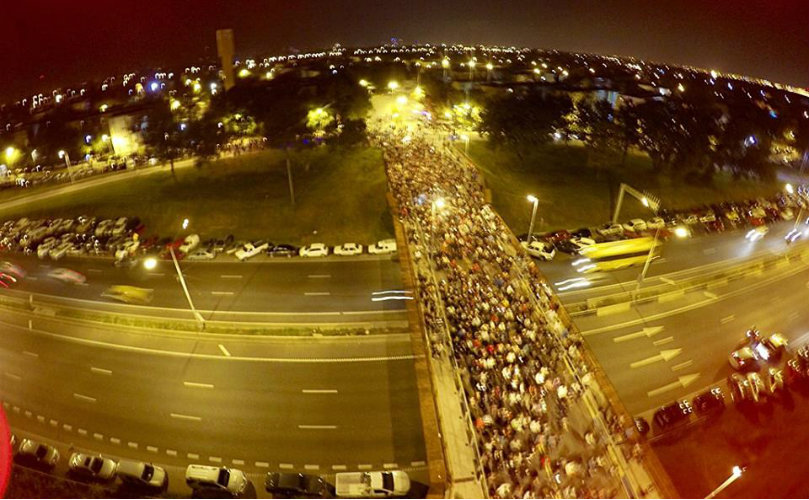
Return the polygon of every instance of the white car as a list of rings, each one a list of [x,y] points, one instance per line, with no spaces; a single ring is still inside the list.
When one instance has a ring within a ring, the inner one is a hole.
[[[188,254],[194,250],[198,247],[200,242],[200,238],[198,234],[191,234],[185,238],[183,244],[177,249],[184,254]]]
[[[604,236],[611,236],[620,235],[624,233],[624,227],[620,224],[611,224],[607,223],[609,224],[605,224],[597,229],[598,233]]]
[[[641,219],[633,219],[622,225],[623,229],[627,231],[634,232],[644,231],[647,229],[647,225],[645,221]]]
[[[215,258],[216,252],[211,249],[201,248],[203,249],[198,249],[194,251],[186,256],[186,260],[210,260]]]
[[[659,217],[654,217],[646,222],[646,228],[650,230],[654,230],[661,229],[665,228],[666,224],[663,218]]]
[[[75,475],[79,475],[88,479],[92,479],[108,481],[114,479],[117,469],[117,463],[115,460],[98,455],[90,455],[76,452],[70,457],[69,466],[70,472]]]
[[[86,282],[86,277],[82,274],[72,270],[65,268],[56,268],[48,273],[48,277],[67,283],[78,284],[82,284]]]
[[[393,253],[397,251],[397,244],[395,239],[386,239],[378,242],[368,247],[368,254],[388,254]]]
[[[238,260],[243,261],[254,256],[259,254],[265,251],[269,246],[269,242],[262,240],[258,241],[244,244],[244,246],[235,252],[235,256]]]
[[[140,243],[138,240],[128,240],[116,250],[114,256],[116,260],[120,261],[132,256],[133,256],[139,247]]]
[[[399,497],[408,495],[411,484],[409,476],[406,472],[394,470],[381,472],[347,472],[337,473],[335,477],[335,492],[337,497],[370,498]]]
[[[38,258],[43,259],[48,256],[51,249],[56,245],[57,241],[54,237],[47,237],[37,248],[37,254]]]
[[[168,477],[166,471],[162,467],[139,461],[121,460],[118,464],[117,476],[126,484],[130,484],[136,487],[144,487],[151,488],[162,491],[166,489],[168,482]]]
[[[321,243],[315,243],[302,247],[299,251],[299,255],[302,257],[320,257],[327,256],[329,252],[329,248],[325,244]]]
[[[362,254],[363,250],[363,246],[355,243],[346,243],[334,247],[334,254],[344,256],[350,256]]]
[[[526,242],[520,242],[520,244],[528,254],[544,261],[550,261],[555,257],[556,249],[551,244],[541,241],[535,240],[530,243]]]
[[[694,214],[688,214],[681,216],[681,218],[682,222],[688,225],[693,225],[698,223],[699,222],[699,218]]]
[[[67,253],[74,245],[70,242],[63,242],[57,245],[56,245],[50,249],[49,254],[50,258],[54,260],[59,260],[67,254]]]
[[[716,221],[716,217],[714,213],[713,212],[709,212],[703,215],[704,216],[699,217],[699,221],[703,223],[715,222]]]
[[[748,241],[753,242],[757,241],[761,239],[769,232],[769,228],[763,224],[762,226],[758,226],[752,229],[747,233],[745,237]]]

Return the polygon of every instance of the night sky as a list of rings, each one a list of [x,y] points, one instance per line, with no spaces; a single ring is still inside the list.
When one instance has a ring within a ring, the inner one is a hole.
[[[512,45],[641,57],[658,62],[679,63],[749,75],[809,88],[809,0],[445,0],[396,2],[381,0],[281,0],[3,0],[0,9],[0,101],[18,97],[22,94],[149,66],[193,63],[206,54],[215,55],[215,29],[234,28],[238,55],[255,55],[281,52],[290,47],[302,49],[327,47],[338,41],[345,45],[376,45],[398,36],[405,43],[420,42]]]

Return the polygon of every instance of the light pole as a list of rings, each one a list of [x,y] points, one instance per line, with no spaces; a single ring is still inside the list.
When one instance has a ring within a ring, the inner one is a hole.
[[[734,466],[731,474],[728,478],[715,489],[708,494],[705,498],[708,499],[714,498],[716,495],[720,493],[734,482],[741,477],[745,469],[744,467]]]
[[[64,159],[69,175],[72,184],[74,181],[71,165],[69,154],[65,151],[61,149],[58,153],[59,158]]]
[[[530,221],[528,233],[527,238],[527,242],[530,246],[532,239],[532,235],[535,222],[535,219],[538,207],[538,198],[533,195],[528,195],[527,200],[533,204],[532,213]]]
[[[468,150],[469,146],[470,138],[468,134],[463,134],[462,136],[461,134],[461,139],[464,141],[465,145],[465,146],[464,150],[466,155],[468,155]]]

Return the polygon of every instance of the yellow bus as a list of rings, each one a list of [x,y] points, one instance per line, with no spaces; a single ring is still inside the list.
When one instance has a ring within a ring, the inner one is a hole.
[[[652,250],[652,260],[659,257],[662,244],[660,241],[655,242],[653,237],[645,237],[594,244],[583,248],[579,251],[580,258],[571,263],[580,273],[589,273],[614,270],[644,264]]]

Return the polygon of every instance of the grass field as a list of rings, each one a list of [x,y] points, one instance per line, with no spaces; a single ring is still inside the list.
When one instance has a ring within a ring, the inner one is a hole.
[[[264,238],[276,243],[303,244],[318,241],[330,244],[352,241],[365,244],[393,235],[392,224],[385,198],[386,180],[380,151],[369,148],[344,149],[323,147],[293,155],[295,206],[290,203],[284,153],[274,150],[212,162],[200,168],[193,167],[176,170],[176,181],[166,166],[159,172],[27,205],[3,214],[3,219],[21,217],[60,217],[86,214],[100,217],[137,216],[147,225],[146,234],[174,235],[185,217],[191,221],[189,231],[200,233],[203,238],[233,234],[237,238],[251,239]]]
[[[492,203],[517,234],[527,232],[531,214],[531,205],[525,198],[530,193],[540,198],[536,223],[538,231],[598,225],[611,219],[613,207],[611,197],[617,197],[619,184],[624,182],[640,190],[646,190],[659,197],[663,208],[687,208],[720,201],[737,200],[772,195],[779,189],[778,185],[745,181],[733,181],[729,178],[716,178],[712,186],[697,186],[686,184],[683,179],[659,175],[653,171],[648,157],[630,153],[624,167],[617,166],[598,172],[587,165],[587,151],[581,146],[549,145],[535,149],[522,160],[508,148],[493,149],[484,141],[473,141],[469,147],[469,154],[481,170],[492,193]],[[626,195],[620,218],[625,221],[634,217],[651,218],[651,212],[632,197]]]

